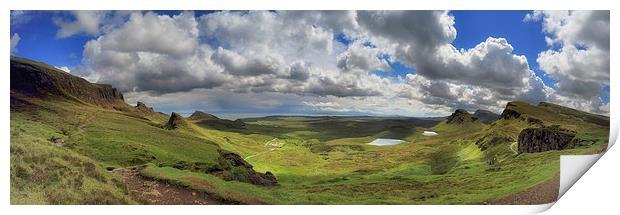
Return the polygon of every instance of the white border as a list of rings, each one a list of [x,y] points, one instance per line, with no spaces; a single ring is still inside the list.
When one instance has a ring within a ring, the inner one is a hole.
[[[9,10],[67,10],[76,9],[99,10],[153,10],[157,9],[180,10],[252,9],[256,10],[273,9],[313,9],[326,10],[345,9],[349,10],[410,9],[438,9],[463,10],[472,9],[481,10],[500,9],[505,10],[550,9],[557,10],[574,9],[589,10],[598,9],[611,10],[611,38],[615,38],[618,19],[616,15],[618,8],[612,1],[596,0],[567,1],[541,0],[411,0],[288,0],[216,0],[212,1],[184,0],[87,0],[26,0],[22,1],[3,1],[4,6],[0,18],[1,28],[5,33],[4,51],[0,54],[5,60],[9,58]],[[446,213],[519,214],[525,212],[534,212],[546,209],[550,205],[534,206],[205,206],[49,206],[26,207],[22,206],[8,206],[10,198],[9,189],[9,86],[9,60],[1,61],[3,71],[0,80],[2,109],[0,116],[2,123],[0,130],[3,145],[0,163],[0,185],[2,189],[0,200],[4,208],[0,209],[4,214],[84,214],[136,213],[143,214],[179,214],[184,213],[213,214],[253,214],[257,213],[274,214],[317,214],[330,213],[350,214],[425,213],[429,214]],[[619,190],[617,184],[618,176],[617,167],[620,151],[611,149],[594,167],[591,174],[587,174],[557,203],[552,212],[556,213],[574,212],[574,209],[581,209],[585,212],[602,211],[606,208],[613,211],[619,207],[614,201]],[[618,103],[614,101],[615,92],[619,92],[617,72],[611,72],[611,89],[612,101],[610,106],[612,128],[610,146],[616,141],[618,132]],[[617,58],[611,51],[611,71],[615,71]],[[611,50],[618,50],[618,44],[611,40]],[[606,202],[605,206],[595,203]],[[615,190],[606,188],[615,186]],[[567,199],[565,204],[563,198]]]

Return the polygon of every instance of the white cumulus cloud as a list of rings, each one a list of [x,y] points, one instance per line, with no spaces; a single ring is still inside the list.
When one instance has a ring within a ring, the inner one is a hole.
[[[10,39],[10,53],[14,53],[18,51],[17,50],[16,48],[18,44],[21,39],[21,38],[18,33],[14,33],[12,37]]]
[[[103,12],[97,13],[76,11],[73,19],[57,19],[59,37],[83,33],[96,37],[84,45],[82,64],[72,68],[72,72],[94,81],[112,84],[127,93],[127,98],[149,99],[153,104],[175,101],[184,102],[193,95],[204,100],[200,105],[216,108],[210,102],[228,104],[232,107],[242,107],[242,99],[220,98],[233,96],[246,99],[271,101],[266,106],[281,110],[311,110],[319,112],[340,112],[390,114],[437,115],[446,114],[454,108],[476,109],[481,108],[499,112],[508,101],[523,100],[531,102],[550,101],[591,111],[605,110],[605,105],[596,98],[576,97],[571,95],[589,95],[602,85],[590,83],[609,83],[608,52],[600,38],[564,28],[573,21],[550,22],[544,26],[548,43],[560,47],[540,54],[538,60],[542,70],[560,81],[554,89],[546,85],[531,69],[526,56],[515,54],[513,45],[505,38],[490,37],[474,46],[459,49],[451,44],[456,38],[455,18],[446,11],[261,11],[238,12],[222,11],[198,16],[191,12],[183,12],[177,15],[162,15],[152,12]],[[387,77],[380,76],[392,70],[387,60],[415,68],[415,74]],[[551,16],[543,12],[535,12],[525,17],[525,21],[545,20]],[[580,22],[599,23],[601,16],[588,16],[581,14]],[[607,72],[582,73],[583,68],[604,71],[607,60]],[[575,14],[569,12],[562,20],[572,19]],[[213,93],[202,97],[201,93]]]

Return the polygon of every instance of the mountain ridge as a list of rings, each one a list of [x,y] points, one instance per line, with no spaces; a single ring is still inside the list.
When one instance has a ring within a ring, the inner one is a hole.
[[[12,56],[10,63],[11,89],[12,92],[25,94],[31,96],[42,98],[52,96],[73,99],[93,105],[121,110],[128,110],[133,109],[125,101],[122,93],[111,85],[91,83],[84,79],[65,72],[43,63],[37,62],[22,58]]]

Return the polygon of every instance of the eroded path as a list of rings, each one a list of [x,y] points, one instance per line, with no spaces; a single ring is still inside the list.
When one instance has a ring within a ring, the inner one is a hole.
[[[523,205],[544,204],[554,202],[557,200],[559,193],[560,178],[559,174],[549,180],[534,186],[524,191],[508,196],[496,199],[486,202],[487,204],[504,205]]]
[[[121,168],[113,170],[114,173],[122,175],[130,196],[135,200],[143,204],[160,205],[202,205],[225,204],[209,194],[165,182],[154,180],[144,177],[139,172],[142,167],[131,167],[129,168]]]

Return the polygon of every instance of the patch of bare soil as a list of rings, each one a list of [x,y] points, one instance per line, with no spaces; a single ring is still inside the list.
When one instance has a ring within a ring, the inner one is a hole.
[[[143,177],[140,173],[141,167],[132,167],[130,168],[121,168],[113,170],[114,173],[122,175],[130,196],[135,200],[143,204],[156,205],[208,205],[225,204],[209,194],[172,184]]]
[[[553,202],[557,200],[559,193],[560,178],[559,174],[549,180],[534,186],[526,190],[512,195],[491,200],[482,204],[505,205],[528,205],[545,204]]]

